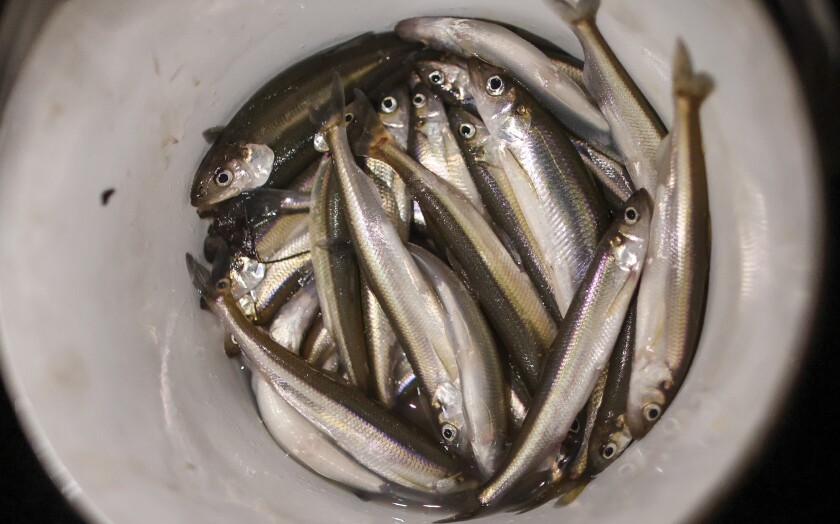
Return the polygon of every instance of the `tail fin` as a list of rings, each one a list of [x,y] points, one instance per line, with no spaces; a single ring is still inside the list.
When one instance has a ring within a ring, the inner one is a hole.
[[[322,130],[327,127],[335,127],[345,125],[344,116],[345,101],[343,84],[339,74],[335,72],[332,77],[329,97],[323,106],[310,106],[310,119],[318,130]]]
[[[548,5],[560,14],[560,15],[567,23],[572,24],[586,20],[594,20],[600,5],[600,0],[546,0]]]
[[[387,129],[382,124],[373,106],[365,94],[357,88],[354,92],[354,101],[351,105],[351,112],[354,113],[354,123],[348,131],[348,139],[355,153],[359,156],[365,156],[369,147],[377,137],[381,137],[382,133],[388,133]]]
[[[674,93],[677,95],[682,95],[694,98],[702,102],[712,91],[714,87],[714,82],[708,74],[694,72],[689,54],[684,42],[680,38],[677,42],[673,65],[673,75]]]
[[[186,256],[186,265],[194,286],[204,298],[210,298],[214,287],[212,281],[210,271],[196,260],[191,254],[187,253]]]

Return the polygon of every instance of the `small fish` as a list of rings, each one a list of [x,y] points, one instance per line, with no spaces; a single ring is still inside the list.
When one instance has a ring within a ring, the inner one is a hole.
[[[585,92],[534,45],[504,27],[488,22],[472,19],[437,17],[423,17],[403,20],[394,28],[398,35],[410,41],[421,42],[435,49],[450,52],[466,58],[475,57],[508,71],[577,136],[609,152],[612,142],[609,125],[604,117]]]
[[[413,89],[411,95],[411,121],[409,137],[409,152],[419,163],[455,188],[485,216],[487,215],[476,185],[471,176],[449,123],[443,102],[423,84],[419,83]]]
[[[403,178],[425,211],[427,221],[432,219],[436,229],[468,278],[469,287],[476,291],[483,308],[504,342],[506,347],[513,355],[529,387],[537,387],[540,361],[544,350],[551,344],[556,332],[556,325],[545,309],[534,286],[523,272],[519,269],[479,210],[459,191],[400,150],[385,128],[374,118],[360,118],[358,124],[365,128],[354,148],[358,156],[376,156],[391,165]],[[357,99],[365,97],[357,93]]]
[[[319,297],[315,282],[311,280],[289,299],[280,309],[268,329],[270,336],[280,345],[298,354],[304,338],[309,329],[319,312]]]
[[[494,135],[510,154],[503,154],[501,159],[515,190],[529,227],[533,231],[549,270],[555,295],[561,314],[565,313],[591,261],[600,238],[607,225],[607,211],[601,195],[563,128],[527,93],[499,69],[476,61],[470,61],[470,74],[473,85],[486,86],[473,92],[482,119],[490,132]],[[530,182],[530,190],[517,180],[522,178],[515,173],[523,170]],[[535,198],[538,205],[531,205]]]
[[[331,90],[333,94],[328,105],[313,111],[313,119],[322,123],[321,133],[333,159],[351,234],[360,266],[379,303],[391,322],[393,329],[438,417],[441,438],[445,438],[444,431],[451,427],[464,426],[461,393],[456,383],[458,377],[452,342],[446,330],[445,313],[433,289],[429,286],[384,210],[375,184],[356,163],[347,136],[347,125],[359,121],[374,122],[384,130],[373,109],[355,114],[355,118],[346,118],[343,91],[340,78],[334,77]]]
[[[507,433],[507,416],[501,364],[491,331],[478,305],[452,270],[436,257],[418,246],[410,245],[409,249],[422,272],[435,290],[446,312],[455,341],[454,347],[463,398],[466,426],[453,429],[452,438],[460,438],[463,446],[469,446],[481,479],[488,479],[496,469],[501,459]]]
[[[223,279],[214,285],[209,282],[209,272],[188,255],[187,265],[195,285],[222,323],[236,339],[242,352],[253,372],[261,375],[280,396],[354,460],[378,476],[400,486],[423,493],[445,494],[470,487],[470,482],[464,482],[463,468],[435,443],[427,439],[393,416],[384,408],[353,386],[336,381],[331,375],[309,365],[300,357],[275,342],[266,332],[251,324],[239,310],[229,291],[229,282]]]
[[[654,198],[657,190],[656,169],[656,153],[667,131],[657,114],[616,56],[594,22],[601,0],[548,0],[549,5],[553,6],[569,24],[579,40],[584,52],[584,78],[589,93],[591,93],[609,124],[617,150],[622,156],[632,181],[637,189],[645,188]]]
[[[545,363],[540,388],[534,398],[523,425],[509,451],[504,463],[490,481],[484,485],[477,497],[477,506],[466,511],[466,515],[482,512],[494,507],[528,474],[559,449],[577,416],[585,404],[608,361],[622,325],[645,260],[652,209],[652,201],[646,191],[640,189],[627,203],[621,214],[617,216],[599,244],[593,261],[571,305]]]
[[[321,306],[323,322],[337,344],[339,359],[351,383],[366,391],[369,387],[369,372],[367,362],[367,352],[362,321],[361,283],[355,255],[332,160],[328,155],[324,155],[312,193],[314,205],[309,217],[309,228],[312,245],[311,255],[314,277]]]
[[[604,197],[611,210],[619,210],[627,199],[635,192],[636,188],[623,164],[605,155],[587,143],[574,137],[570,137],[575,148],[579,153],[584,164],[590,173],[598,183]]]
[[[712,81],[707,75],[694,72],[685,45],[680,41],[677,46],[673,68],[674,121],[671,133],[663,143],[659,161],[659,181],[651,230],[651,246],[639,290],[636,348],[630,381],[627,409],[628,424],[634,439],[642,438],[666,410],[683,381],[698,344],[704,311],[710,261],[711,243],[708,191],[700,121],[700,106],[712,90]]]
[[[460,146],[471,174],[493,220],[508,236],[524,267],[537,289],[544,304],[558,323],[562,320],[562,314],[556,300],[548,264],[541,251],[537,240],[527,222],[513,187],[501,162],[499,142],[490,133],[482,121],[464,109],[454,108],[449,113],[450,123]]]
[[[203,209],[267,183],[281,188],[317,158],[318,154],[313,146],[312,139],[316,130],[308,115],[308,104],[323,104],[330,93],[330,78],[335,71],[341,76],[348,93],[355,88],[372,89],[402,69],[407,70],[410,66],[409,56],[417,47],[403,42],[390,33],[377,35],[368,34],[309,58],[289,68],[272,79],[248,100],[219,134],[199,165],[191,188],[191,205]]]

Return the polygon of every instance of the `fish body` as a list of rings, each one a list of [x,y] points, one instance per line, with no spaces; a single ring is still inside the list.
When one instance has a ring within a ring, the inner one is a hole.
[[[311,278],[312,272],[311,252],[306,252],[281,261],[265,265],[265,275],[251,294],[254,305],[253,321],[258,325],[264,325],[271,322],[279,308],[298,290]]]
[[[264,331],[250,323],[238,308],[229,291],[229,284],[225,279],[213,286],[209,281],[209,272],[189,256],[187,263],[195,284],[212,310],[237,341],[243,355],[254,373],[259,373],[283,399],[353,459],[378,476],[403,487],[419,492],[441,494],[464,488],[462,467],[435,443],[420,435],[354,386],[342,383],[329,374],[313,367],[300,357],[278,344]]]
[[[617,58],[595,23],[595,19],[601,0],[550,0],[549,4],[555,7],[569,24],[582,46],[584,55],[584,80],[588,91],[594,98],[609,123],[617,151],[621,154],[630,176],[636,188],[644,188],[654,197],[657,189],[656,170],[656,155],[660,144],[667,132],[663,123],[637,85]]]
[[[593,180],[583,165],[580,157],[562,127],[536,103],[534,99],[499,69],[471,60],[470,73],[473,84],[487,87],[473,92],[479,111],[486,126],[511,155],[502,158],[514,187],[519,189],[517,195],[529,226],[534,233],[549,267],[556,300],[564,315],[593,257],[596,247],[607,224],[606,206]],[[520,169],[527,175],[532,191],[526,189],[515,173]],[[530,205],[525,201],[535,199],[538,205]]]
[[[536,237],[528,224],[513,186],[502,164],[500,156],[501,145],[489,132],[481,120],[464,109],[455,108],[450,111],[450,124],[464,154],[465,160],[483,200],[493,220],[506,234],[538,291],[543,302],[558,324],[563,318],[557,303],[548,264],[543,255]]]
[[[424,249],[411,245],[410,249],[419,267],[435,290],[447,314],[449,326],[455,342],[456,359],[463,398],[466,426],[456,429],[455,438],[460,438],[463,446],[469,446],[481,478],[489,478],[500,462],[507,435],[507,414],[501,364],[492,333],[478,305],[452,270],[439,259]]]
[[[354,146],[359,156],[375,156],[390,164],[402,177],[423,208],[427,221],[431,220],[464,273],[469,275],[469,287],[475,291],[494,329],[498,331],[507,349],[513,353],[518,365],[530,387],[536,387],[542,353],[551,343],[556,332],[556,325],[545,309],[533,284],[517,266],[478,209],[459,191],[400,150],[385,128],[371,118],[359,124],[367,126],[361,138]]]
[[[611,146],[610,128],[605,118],[584,91],[533,44],[505,28],[493,23],[472,19],[437,17],[422,17],[404,20],[397,25],[395,30],[399,36],[412,41],[421,42],[435,49],[450,52],[466,58],[475,57],[505,70],[520,82],[574,133],[583,139],[608,151]]]
[[[309,216],[309,232],[312,245],[311,255],[314,277],[320,300],[324,325],[331,334],[337,345],[339,359],[351,383],[365,391],[369,386],[369,372],[367,362],[367,352],[362,321],[362,286],[339,188],[331,158],[325,154],[312,191],[314,206]]]
[[[651,247],[639,291],[636,348],[630,381],[627,411],[628,421],[633,438],[641,438],[664,413],[683,380],[698,343],[703,316],[710,261],[711,243],[708,192],[699,113],[702,102],[712,90],[712,80],[705,75],[694,73],[685,46],[679,42],[674,63],[674,121],[671,133],[663,143],[660,158],[660,172],[651,231]]]
[[[402,69],[408,69],[408,57],[417,47],[401,41],[391,33],[375,35],[366,35],[298,63],[272,79],[247,101],[221,132],[202,160],[194,177],[191,193],[191,204],[199,209],[209,207],[245,191],[267,183],[281,188],[319,157],[312,140],[317,128],[309,119],[309,106],[323,104],[330,95],[330,80],[334,71],[339,74],[348,92],[356,88],[369,90]]]
[[[335,166],[349,227],[360,266],[369,285],[390,321],[398,340],[414,370],[423,390],[436,412],[441,432],[449,425],[460,427],[465,423],[456,417],[463,417],[461,393],[456,383],[458,378],[452,343],[446,330],[445,313],[433,289],[429,286],[384,210],[375,184],[356,163],[348,139],[344,110],[343,89],[338,78],[334,78],[332,86],[333,97],[317,118],[323,122],[322,132]],[[350,121],[363,120],[374,123],[385,129],[372,109]]]
[[[529,473],[560,448],[574,421],[584,406],[608,361],[621,327],[645,260],[652,207],[652,202],[645,190],[639,190],[627,203],[622,214],[618,215],[599,244],[596,255],[560,329],[546,361],[539,390],[535,396],[522,427],[503,464],[494,476],[482,489],[478,497],[478,505],[485,508],[495,506]]]

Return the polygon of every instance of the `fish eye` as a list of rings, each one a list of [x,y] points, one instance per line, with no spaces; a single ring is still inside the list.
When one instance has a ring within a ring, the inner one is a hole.
[[[575,419],[572,424],[569,430],[571,434],[576,434],[579,432],[580,428],[580,424],[578,420],[579,419]]]
[[[601,450],[601,455],[604,459],[609,460],[613,458],[618,450],[616,444],[612,442],[608,442]]]
[[[468,123],[464,123],[459,127],[459,131],[462,136],[469,139],[475,136],[476,130],[474,126]]]
[[[430,73],[428,77],[431,83],[436,85],[440,85],[444,82],[444,78],[440,71],[434,71]]]
[[[355,117],[353,113],[349,112],[345,114],[344,118],[346,123],[350,123],[354,121]]]
[[[651,422],[655,421],[661,416],[662,410],[661,406],[655,403],[652,403],[645,406],[643,410],[643,414],[646,419]]]
[[[388,96],[382,100],[381,105],[381,111],[385,113],[392,113],[398,108],[398,104],[396,99],[392,96]]]
[[[639,218],[639,214],[637,210],[633,207],[628,207],[625,211],[625,222],[630,225],[635,224]]]
[[[444,439],[447,443],[451,443],[456,440],[457,434],[457,428],[451,424],[447,423],[442,426],[441,433]]]
[[[486,85],[486,89],[487,93],[493,96],[497,96],[501,95],[504,91],[505,87],[504,82],[500,76],[494,75],[488,79]]]
[[[424,106],[426,102],[426,98],[423,94],[419,93],[414,96],[412,101],[415,107],[420,108]]]
[[[226,290],[230,287],[230,283],[228,279],[227,278],[223,278],[218,281],[215,286],[217,290],[222,291]]]
[[[228,185],[232,182],[233,178],[232,173],[228,170],[223,170],[216,174],[215,179],[216,184],[223,187]]]

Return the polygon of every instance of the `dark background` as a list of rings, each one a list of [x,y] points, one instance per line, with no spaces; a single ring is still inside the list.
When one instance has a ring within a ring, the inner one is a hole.
[[[821,146],[826,185],[825,202],[818,203],[828,210],[827,258],[822,301],[813,331],[812,345],[795,390],[774,433],[755,435],[756,447],[765,447],[759,460],[748,470],[738,488],[727,496],[712,513],[697,519],[712,522],[774,521],[833,521],[838,515],[836,431],[839,395],[837,382],[838,356],[834,342],[840,338],[837,314],[840,292],[840,279],[836,274],[838,220],[836,214],[840,176],[840,48],[838,38],[837,2],[818,0],[766,0],[768,7],[789,44],[807,92]],[[0,386],[0,523],[41,522],[68,523],[81,522],[48,478],[24,438],[4,389]],[[35,31],[38,23],[20,16],[12,22],[21,31]],[[0,0],[0,23],[8,24],[15,13],[5,14]],[[806,5],[834,5],[834,10],[807,9]],[[0,104],[8,84],[6,79],[0,78]],[[0,72],[4,69],[4,59],[0,57]]]

